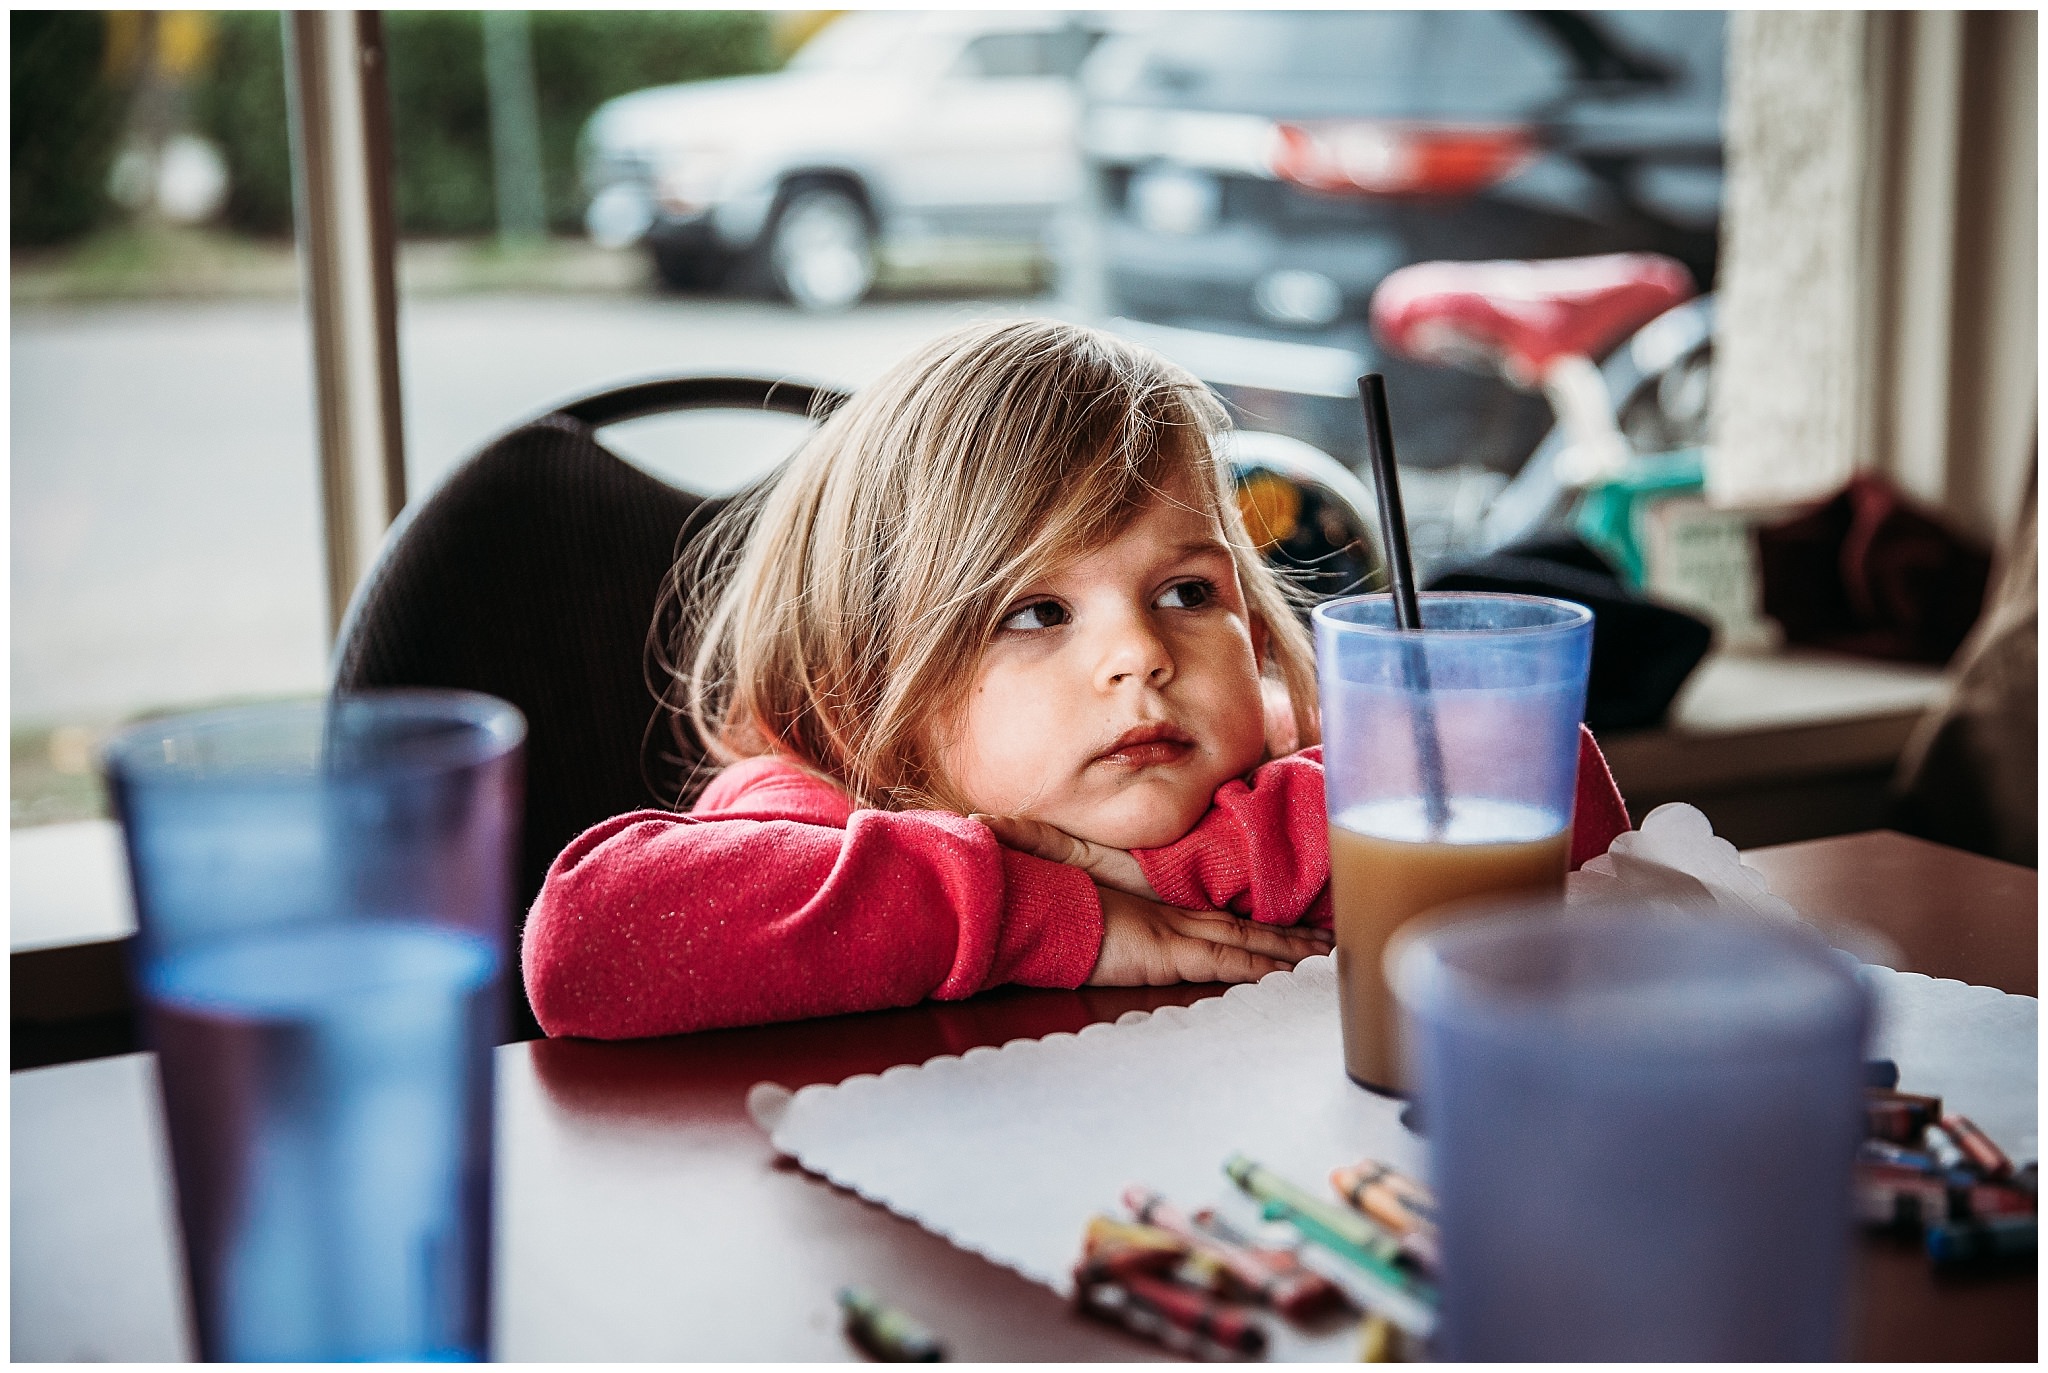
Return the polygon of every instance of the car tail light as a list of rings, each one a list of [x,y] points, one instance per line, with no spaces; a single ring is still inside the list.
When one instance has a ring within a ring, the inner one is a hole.
[[[1536,142],[1530,130],[1513,126],[1434,125],[1385,121],[1319,121],[1277,124],[1271,158],[1273,171],[1281,178],[1319,191],[1386,196],[1462,195],[1481,190],[1519,171],[1537,154]]]

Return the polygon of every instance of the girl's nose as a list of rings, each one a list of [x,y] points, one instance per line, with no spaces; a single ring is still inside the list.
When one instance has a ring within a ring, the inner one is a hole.
[[[1140,615],[1124,619],[1108,630],[1098,670],[1099,683],[1106,689],[1123,686],[1134,680],[1155,687],[1164,686],[1174,675],[1174,662],[1166,643],[1146,617]]]

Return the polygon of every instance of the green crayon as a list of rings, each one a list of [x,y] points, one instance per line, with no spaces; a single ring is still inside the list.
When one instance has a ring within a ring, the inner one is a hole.
[[[940,1361],[945,1359],[945,1351],[932,1332],[910,1316],[883,1303],[872,1292],[856,1287],[844,1287],[837,1293],[837,1301],[846,1313],[847,1331],[856,1343],[880,1361]]]
[[[1370,1255],[1391,1269],[1400,1252],[1399,1238],[1361,1213],[1326,1202],[1238,1153],[1226,1160],[1225,1171],[1244,1191],[1261,1202],[1276,1203],[1299,1216],[1315,1221],[1319,1229],[1340,1239],[1348,1248]]]
[[[1424,1311],[1433,1310],[1438,1299],[1433,1285],[1399,1265],[1393,1256],[1399,1253],[1399,1241],[1361,1215],[1319,1200],[1245,1156],[1233,1154],[1225,1163],[1226,1174],[1251,1196],[1264,1203],[1265,1218],[1286,1221],[1311,1241],[1345,1260],[1377,1288]],[[1402,1313],[1390,1309],[1388,1313],[1402,1319]]]
[[[1326,1227],[1319,1217],[1299,1211],[1284,1202],[1266,1201],[1263,1208],[1264,1219],[1288,1222],[1307,1239],[1337,1255],[1382,1283],[1433,1306],[1436,1300],[1435,1289],[1429,1282],[1369,1251],[1358,1247],[1347,1238]]]

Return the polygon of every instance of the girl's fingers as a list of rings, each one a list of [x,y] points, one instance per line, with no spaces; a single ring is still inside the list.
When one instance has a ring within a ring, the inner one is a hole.
[[[1113,849],[1078,838],[1048,823],[1025,817],[972,813],[967,817],[985,825],[1005,847],[1087,871],[1099,884],[1149,899],[1157,896],[1136,860],[1126,851]]]
[[[1180,913],[1173,920],[1174,930],[1188,937],[1285,961],[1288,966],[1302,958],[1328,951],[1328,944],[1311,932],[1311,927],[1274,926],[1235,917]]]
[[[1254,982],[1272,972],[1288,970],[1292,965],[1292,960],[1280,960],[1252,952],[1244,948],[1198,940],[1191,940],[1182,946],[1178,981]]]
[[[1009,848],[1055,862],[1079,865],[1084,855],[1080,842],[1056,827],[1024,817],[991,815],[976,813],[967,817],[986,825],[1001,844]]]

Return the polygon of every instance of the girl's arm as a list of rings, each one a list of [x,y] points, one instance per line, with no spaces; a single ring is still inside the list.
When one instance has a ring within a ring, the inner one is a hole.
[[[1329,923],[1327,816],[1320,748],[1312,748],[1261,766],[1248,780],[1228,782],[1217,794],[1215,803],[1187,836],[1161,849],[1134,851],[1132,855],[1162,902],[1192,909],[1229,910],[1267,923]],[[1631,828],[1626,808],[1591,732],[1581,727],[1570,867],[1606,852],[1615,837]]]
[[[1162,903],[1194,909],[1226,910],[1267,923],[1330,925],[1327,819],[1320,746],[1263,764],[1248,779],[1230,781],[1218,790],[1212,807],[1186,836],[1165,847],[1131,853]]]
[[[788,819],[807,782],[783,776],[764,789],[771,807],[685,816],[649,811],[613,818],[581,835],[553,864],[527,923],[522,950],[526,990],[545,1031],[602,1038],[640,1037],[908,1005],[929,997],[953,1000],[1002,983],[1075,988],[1086,980],[1102,945],[1103,912],[1091,880],[1079,870],[1002,848],[986,827],[953,815],[852,811],[841,828],[826,815]]]

